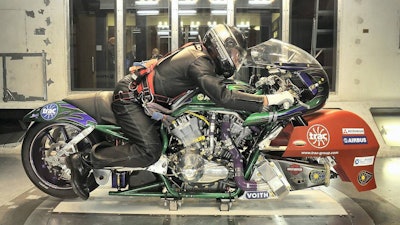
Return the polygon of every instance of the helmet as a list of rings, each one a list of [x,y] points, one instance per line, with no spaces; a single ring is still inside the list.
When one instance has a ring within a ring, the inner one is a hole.
[[[234,72],[239,70],[242,64],[246,57],[247,51],[247,43],[245,38],[241,32],[237,28],[223,24],[219,24],[208,30],[203,39],[203,43],[213,60],[216,65],[216,73],[222,75],[227,78],[231,77],[234,73]]]

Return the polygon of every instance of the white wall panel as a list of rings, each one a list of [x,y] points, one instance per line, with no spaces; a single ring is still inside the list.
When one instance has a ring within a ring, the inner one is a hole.
[[[50,101],[58,100],[66,96],[69,89],[68,68],[69,57],[67,44],[69,36],[67,32],[68,28],[68,1],[40,0],[21,0],[17,1],[5,1],[0,4],[0,27],[1,31],[0,38],[0,53],[16,53],[22,55],[26,53],[46,53],[46,66],[45,71],[47,80],[43,81],[43,71],[41,62],[39,58],[34,59],[27,57],[13,61],[7,60],[7,75],[8,87],[27,97],[30,96],[45,96]],[[0,108],[34,108],[44,104],[48,101],[12,101],[4,102],[2,97],[0,100]],[[43,89],[48,92],[43,94]],[[1,88],[4,83],[0,83]]]
[[[400,1],[396,0],[387,0],[383,1],[375,0],[342,0],[340,6],[338,17],[339,23],[338,30],[339,44],[338,49],[339,51],[337,93],[331,96],[330,101],[363,101],[380,100],[384,101],[389,100],[400,100],[400,94],[399,90],[400,84],[399,73],[400,69],[399,30],[399,21]]]

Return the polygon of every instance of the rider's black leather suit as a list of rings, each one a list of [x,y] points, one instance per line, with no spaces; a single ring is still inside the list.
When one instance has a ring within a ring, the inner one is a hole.
[[[169,97],[174,97],[186,91],[199,87],[201,91],[217,104],[227,108],[257,112],[262,111],[263,101],[263,96],[259,96],[228,90],[223,83],[223,79],[216,76],[215,71],[215,67],[212,60],[205,49],[199,45],[192,45],[181,50],[177,53],[166,59],[156,67],[156,73],[154,79],[155,93],[161,95]],[[150,165],[158,160],[161,154],[162,146],[159,134],[159,123],[145,114],[141,105],[132,101],[122,100],[117,100],[112,103],[112,108],[118,123],[121,127],[124,133],[130,140],[129,144],[120,146],[96,150],[92,155],[92,162],[95,167],[114,166],[143,167]],[[114,93],[123,92],[128,91],[128,86],[131,81],[131,76],[128,75],[118,82]]]

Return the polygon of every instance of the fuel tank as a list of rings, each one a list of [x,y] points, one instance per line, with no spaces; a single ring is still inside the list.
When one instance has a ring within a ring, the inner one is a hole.
[[[308,122],[308,126],[300,126],[292,127],[283,157],[319,157],[330,156],[334,157],[336,164],[334,168],[342,180],[352,182],[358,191],[366,191],[376,188],[376,184],[374,174],[374,165],[379,145],[372,131],[367,123],[357,115],[348,111],[337,109],[324,109],[304,117]]]

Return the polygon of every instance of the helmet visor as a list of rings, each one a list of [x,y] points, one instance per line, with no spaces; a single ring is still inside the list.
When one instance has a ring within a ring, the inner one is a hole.
[[[247,51],[240,47],[236,46],[234,48],[228,49],[227,50],[228,54],[230,55],[230,59],[232,60],[233,65],[235,65],[236,71],[239,71],[242,65],[245,60],[247,53]]]

